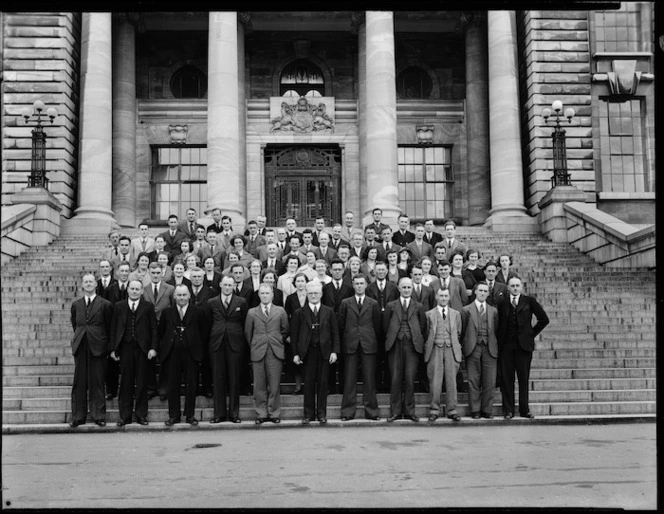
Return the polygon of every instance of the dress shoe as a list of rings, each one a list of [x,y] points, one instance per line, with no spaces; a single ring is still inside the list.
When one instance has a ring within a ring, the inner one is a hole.
[[[507,413],[504,415],[504,419],[509,420],[513,418],[514,417],[513,413]]]
[[[145,426],[149,424],[148,420],[145,418],[139,418],[137,421],[137,423],[143,426]]]
[[[84,420],[76,420],[78,421],[73,421],[69,423],[69,427],[74,428],[76,428],[81,425],[83,425],[87,422]]]
[[[120,420],[115,424],[119,427],[132,423],[132,420],[130,419],[123,419],[121,420]]]
[[[192,426],[194,426],[198,425],[198,421],[195,417],[191,416],[193,417],[188,417],[186,418],[186,422]]]
[[[396,420],[401,418],[401,416],[395,415],[391,415],[385,420],[389,423],[393,422]]]
[[[376,421],[380,420],[380,417],[378,416],[366,416],[366,418],[367,420]]]
[[[481,417],[487,419],[493,419],[493,415],[490,413],[483,413],[485,412],[481,413]]]
[[[165,425],[170,427],[171,426],[180,422],[180,420],[175,418],[169,418],[165,423]]]
[[[225,421],[225,418],[219,417],[215,417],[208,421],[212,424],[215,424],[220,423],[223,421]]]
[[[309,425],[311,421],[310,418],[306,417],[307,418],[303,418],[302,423],[304,425]]]
[[[413,414],[409,414],[411,415],[404,415],[404,419],[409,419],[414,422],[419,422],[419,417]]]
[[[231,420],[233,422],[231,423],[235,423],[237,424],[241,423],[241,419],[239,418],[235,418]]]
[[[449,415],[448,418],[455,422],[459,422],[461,419],[459,415],[457,414],[451,414],[453,415]]]
[[[430,423],[434,423],[437,420],[438,416],[434,414],[430,414],[428,418],[428,420]]]
[[[259,425],[267,421],[267,418],[256,418],[255,423],[257,425]]]
[[[96,420],[95,423],[100,427],[105,427],[106,425],[106,424],[105,420]]]
[[[275,417],[273,418],[269,418],[269,422],[270,421],[275,424],[280,424],[281,422],[280,418],[279,417]]]
[[[323,425],[327,423],[327,420],[324,416],[323,418],[319,418],[319,422],[322,426]]]
[[[520,417],[531,419],[533,419],[536,417],[530,412],[527,413],[523,415],[520,415]]]
[[[472,419],[480,419],[480,417],[481,417],[479,412],[472,412],[471,415]]]
[[[298,395],[302,394],[302,392],[301,388],[296,388],[298,389],[294,389],[292,393],[294,395]]]

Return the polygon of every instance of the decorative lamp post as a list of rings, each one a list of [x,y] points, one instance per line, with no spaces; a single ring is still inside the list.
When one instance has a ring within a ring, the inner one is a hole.
[[[44,102],[40,100],[36,100],[33,104],[32,111],[28,106],[22,110],[22,114],[27,124],[33,115],[36,120],[36,125],[32,132],[31,171],[28,182],[28,187],[39,187],[47,189],[48,181],[46,177],[45,160],[45,147],[46,135],[44,132],[42,124],[42,115],[45,122],[48,117],[52,125],[55,118],[58,114],[54,107],[49,107],[44,114],[45,106]]]
[[[552,187],[563,185],[571,185],[570,175],[567,171],[567,164],[565,134],[567,132],[561,127],[560,122],[561,114],[571,124],[572,119],[575,115],[574,108],[568,107],[563,112],[563,105],[561,101],[555,100],[552,104],[551,108],[544,108],[542,111],[542,116],[547,124],[553,112],[555,113],[555,123],[554,130],[552,134],[553,148],[553,155],[554,173],[552,179]]]

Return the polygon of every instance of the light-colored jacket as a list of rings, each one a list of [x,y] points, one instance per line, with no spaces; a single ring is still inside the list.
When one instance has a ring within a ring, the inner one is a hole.
[[[268,346],[272,349],[276,357],[282,360],[284,359],[284,343],[289,334],[289,326],[288,317],[284,308],[273,304],[270,306],[268,318],[264,313],[262,304],[249,310],[245,322],[245,337],[250,347],[251,360],[255,362],[261,360],[265,357]]]
[[[443,330],[442,323],[442,318],[437,313],[438,305],[432,309],[426,312],[426,316],[429,329],[428,332],[428,337],[425,344],[424,353],[424,361],[429,362],[433,350],[437,330]],[[462,323],[461,314],[457,311],[448,306],[448,312],[450,324],[453,354],[456,362],[461,362],[462,356],[461,346],[459,340],[462,333]]]

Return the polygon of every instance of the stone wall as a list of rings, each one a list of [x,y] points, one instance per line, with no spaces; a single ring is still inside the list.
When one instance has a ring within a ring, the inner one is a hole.
[[[69,217],[76,206],[76,189],[78,158],[80,19],[79,13],[4,13],[2,17],[3,27],[3,54],[2,58],[4,97],[2,148],[2,205],[8,205],[12,194],[26,188],[31,166],[31,126],[27,125],[21,115],[22,109],[39,99],[46,103],[47,107],[56,107],[59,114],[52,125],[48,124],[46,128],[46,167],[51,191],[63,205],[62,215]]]
[[[595,174],[593,160],[592,124],[591,113],[591,84],[588,21],[588,13],[584,11],[526,11],[517,13],[518,39],[520,70],[520,89],[522,108],[522,128],[525,187],[525,205],[534,216],[539,210],[537,204],[551,187],[551,178],[553,171],[552,139],[553,123],[546,124],[541,116],[542,108],[551,106],[554,100],[561,100],[565,107],[573,107],[577,113],[571,125],[564,121],[566,133],[568,168],[574,186],[589,193],[595,191]]]

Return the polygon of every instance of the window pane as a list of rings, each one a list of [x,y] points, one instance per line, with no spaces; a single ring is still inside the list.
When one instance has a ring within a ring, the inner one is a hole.
[[[180,155],[181,153],[181,164],[190,164],[191,160],[191,150],[189,149],[182,149]]]
[[[422,164],[418,164],[418,165],[413,166],[413,180],[416,182],[423,182],[424,180],[424,169]]]

